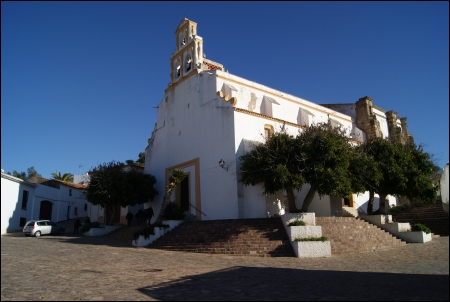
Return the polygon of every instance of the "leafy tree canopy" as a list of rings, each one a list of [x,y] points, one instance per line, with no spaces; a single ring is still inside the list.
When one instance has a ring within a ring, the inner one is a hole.
[[[307,183],[311,185],[310,189],[303,202],[300,212],[307,212],[316,192],[321,196],[328,195],[343,197],[349,197],[354,187],[352,184],[353,179],[350,169],[351,164],[354,154],[345,130],[341,126],[335,127],[328,123],[320,123],[311,126],[306,129],[296,137],[296,146],[295,150],[301,154],[303,169],[303,174]]]
[[[15,170],[13,170],[12,174],[11,172],[7,172],[7,174],[8,174],[26,181],[30,180],[37,177],[41,178],[42,176],[35,170],[34,166],[33,166],[29,168],[28,167],[27,172],[19,172]]]
[[[365,187],[370,193],[368,208],[368,213],[371,214],[373,207],[373,197],[374,193],[378,193],[380,197],[380,209],[385,212],[388,212],[388,207],[381,208],[387,195],[397,195],[404,196],[411,200],[418,199],[423,202],[430,203],[435,201],[438,188],[434,186],[432,178],[435,173],[435,165],[431,159],[430,155],[424,151],[422,146],[417,146],[414,144],[408,144],[404,145],[380,138],[370,138],[359,149],[372,158],[375,163],[375,168],[381,176],[378,179],[371,182],[371,186]]]
[[[86,190],[86,197],[88,201],[95,205],[99,205],[106,209],[113,209],[111,216],[111,224],[115,207],[119,205],[123,207],[127,206],[131,206],[144,203],[153,200],[158,193],[154,187],[157,179],[152,175],[133,170],[128,171],[124,171],[124,163],[112,161],[111,162],[102,164],[92,170],[90,174],[91,175],[90,182]]]
[[[263,184],[263,194],[273,194],[280,190],[285,190],[288,195],[288,202],[290,211],[296,209],[293,192],[294,188],[300,190],[305,183],[305,180],[302,169],[302,164],[303,158],[300,158],[301,154],[295,151],[295,141],[293,136],[286,133],[283,127],[280,132],[274,134],[263,143],[255,145],[251,151],[244,154],[239,158],[241,162],[241,177],[240,181],[245,185],[250,185]]]
[[[354,153],[344,130],[339,127],[334,127],[329,123],[320,123],[307,128],[296,137],[287,134],[284,128],[280,132],[275,134],[262,144],[256,145],[254,149],[241,156],[241,181],[246,185],[263,184],[264,194],[272,194],[280,190],[285,190],[287,194],[290,212],[298,211],[295,204],[294,189],[300,190],[305,183],[309,183],[311,187],[302,204],[301,212],[307,212],[316,192],[320,195],[330,195],[346,197],[352,193],[352,177],[349,169],[352,157]]]

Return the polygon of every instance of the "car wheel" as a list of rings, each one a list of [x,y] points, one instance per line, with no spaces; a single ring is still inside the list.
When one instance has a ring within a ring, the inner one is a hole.
[[[63,229],[59,229],[58,231],[58,235],[60,235],[64,234],[64,230]]]
[[[41,236],[41,232],[39,231],[38,230],[35,234],[35,237],[40,237]]]

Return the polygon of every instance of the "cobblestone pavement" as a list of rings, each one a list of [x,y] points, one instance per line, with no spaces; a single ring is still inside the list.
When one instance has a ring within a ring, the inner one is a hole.
[[[321,301],[338,300],[387,300],[418,301],[449,300],[449,237],[436,238],[425,244],[411,244],[385,251],[323,258],[262,258],[175,252],[132,247],[105,236],[91,237],[70,235],[35,238],[24,237],[20,232],[1,236],[1,300],[151,300],[162,301],[185,300],[297,300],[317,300]]]

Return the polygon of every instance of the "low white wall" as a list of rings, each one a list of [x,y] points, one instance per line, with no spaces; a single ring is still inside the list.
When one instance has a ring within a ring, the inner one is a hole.
[[[300,220],[304,221],[306,226],[315,226],[315,213],[313,212],[311,213],[286,213],[283,215],[281,215],[281,218],[284,225],[287,226],[291,221]]]
[[[160,237],[165,235],[167,233],[172,230],[183,222],[183,220],[167,220],[162,222],[165,225],[169,225],[169,228],[158,227],[154,227],[155,233],[154,235],[150,235],[148,239],[146,239],[142,236],[141,236],[136,240],[132,240],[132,245],[138,247],[147,246],[156,240]]]
[[[83,235],[90,236],[102,236],[111,233],[121,227],[119,226],[102,226],[104,227],[96,228],[92,228],[88,231],[84,233],[83,234]]]
[[[432,240],[431,233],[429,234],[420,231],[418,232],[411,232],[411,227],[410,223],[396,223],[392,222],[392,215],[364,215],[359,217],[379,227],[384,230],[406,242],[411,243],[424,243]]]
[[[317,241],[302,241],[304,242],[293,241],[293,248],[297,258],[316,257],[331,257],[331,246],[330,241],[323,241],[325,242]]]
[[[314,238],[321,237],[322,235],[321,226],[286,226],[285,228],[287,232],[288,236],[291,241],[295,240],[297,238]]]

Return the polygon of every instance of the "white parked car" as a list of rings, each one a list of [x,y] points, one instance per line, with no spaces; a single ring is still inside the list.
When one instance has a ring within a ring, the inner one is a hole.
[[[39,237],[42,235],[58,234],[59,235],[65,233],[65,226],[57,223],[55,223],[49,220],[31,220],[26,223],[23,229],[23,232],[25,236],[32,236]]]

